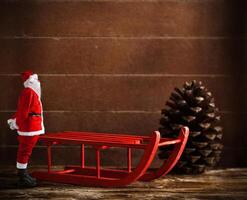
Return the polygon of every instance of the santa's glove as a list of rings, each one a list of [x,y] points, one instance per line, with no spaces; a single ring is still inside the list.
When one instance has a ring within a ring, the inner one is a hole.
[[[7,122],[11,130],[18,130],[19,128],[16,123],[16,118],[12,119],[7,120]]]

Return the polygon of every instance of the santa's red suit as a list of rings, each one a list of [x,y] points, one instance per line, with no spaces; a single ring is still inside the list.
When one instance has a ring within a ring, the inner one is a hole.
[[[27,167],[28,161],[32,152],[33,148],[38,140],[40,134],[44,134],[45,130],[44,131],[43,118],[43,112],[41,100],[41,90],[40,83],[36,74],[34,74],[30,71],[25,71],[27,72],[22,73],[22,77],[24,84],[24,88],[21,93],[19,98],[18,103],[17,111],[12,118],[8,120],[8,124],[12,130],[16,129],[18,134],[18,139],[19,143],[17,155],[17,162],[16,167],[19,169],[26,169]]]

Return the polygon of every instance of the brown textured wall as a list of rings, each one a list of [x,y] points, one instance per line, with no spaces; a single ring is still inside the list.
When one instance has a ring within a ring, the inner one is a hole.
[[[245,157],[247,141],[244,124],[247,120],[246,103],[244,96],[246,89],[246,34],[245,27],[246,19],[245,12],[247,8],[244,1],[207,0],[203,1],[195,0],[136,0],[54,1],[37,0],[33,1],[0,1],[0,8],[0,92],[0,156],[1,164],[14,164],[17,144],[15,133],[8,130],[6,121],[16,108],[17,97],[22,85],[18,74],[22,71],[29,68],[39,74],[43,85],[43,101],[45,112],[46,131],[78,130],[110,132],[126,132],[136,134],[147,134],[158,128],[160,112],[174,87],[180,86],[187,80],[201,80],[212,92],[220,109],[223,120],[225,147],[221,166],[247,166],[247,161]],[[57,163],[70,162],[76,163],[79,156],[78,147],[61,147],[54,149]],[[32,161],[37,164],[44,164],[45,149],[39,145],[34,151]],[[117,153],[113,148],[110,159],[104,159],[106,164],[114,164]],[[88,157],[89,162],[93,162],[93,158]],[[122,159],[120,165],[124,163]]]

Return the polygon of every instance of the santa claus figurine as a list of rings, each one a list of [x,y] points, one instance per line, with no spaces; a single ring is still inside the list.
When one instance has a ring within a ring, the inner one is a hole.
[[[19,180],[18,185],[22,187],[33,187],[37,185],[36,179],[30,176],[27,171],[27,165],[33,149],[37,142],[40,134],[44,134],[45,130],[44,131],[43,118],[43,112],[41,100],[41,89],[40,82],[38,79],[38,75],[30,71],[26,71],[21,74],[24,86],[24,88],[20,94],[18,102],[17,111],[12,118],[7,121],[9,125],[11,130],[17,130],[19,143],[17,155],[17,160],[16,165],[18,172]]]

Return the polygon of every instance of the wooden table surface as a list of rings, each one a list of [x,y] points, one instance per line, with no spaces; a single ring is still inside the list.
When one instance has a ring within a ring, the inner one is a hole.
[[[247,199],[247,168],[241,169],[233,169],[215,170],[209,171],[201,175],[175,175],[173,174],[149,183],[137,182],[127,187],[121,188],[97,188],[58,184],[46,183],[44,182],[40,183],[38,187],[31,189],[16,189],[15,184],[16,178],[13,170],[9,170],[1,171],[0,178],[0,199],[10,200],[11,199],[50,199],[59,200],[64,199],[68,200],[77,199],[88,199],[92,200],[97,199],[101,200],[105,199],[110,200],[119,200],[123,199],[136,200],[160,200],[167,199],[171,200],[180,199],[188,199],[192,200],[201,199],[207,199],[224,200],[231,199],[242,200]]]

